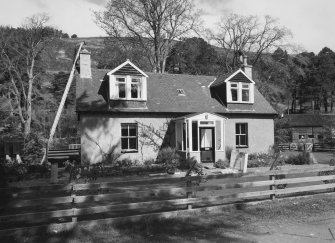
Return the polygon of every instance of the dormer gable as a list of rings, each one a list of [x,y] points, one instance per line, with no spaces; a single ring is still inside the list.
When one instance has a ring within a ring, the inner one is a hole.
[[[106,75],[109,80],[109,88],[110,100],[118,100],[139,101],[147,101],[147,81],[148,75],[145,73],[134,64],[128,60],[117,67],[107,73]]]
[[[246,103],[253,104],[254,102],[254,89],[255,83],[245,72],[240,69],[234,73],[227,78],[224,82],[226,85],[226,99],[227,103]]]
[[[235,72],[220,76],[209,85],[214,94],[214,97],[218,98],[220,102],[223,102],[227,104],[232,103],[254,104],[254,96],[255,82],[241,69],[235,70]]]

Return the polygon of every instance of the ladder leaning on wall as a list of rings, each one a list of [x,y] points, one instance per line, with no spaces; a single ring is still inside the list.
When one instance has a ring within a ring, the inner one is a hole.
[[[49,138],[47,142],[45,151],[41,162],[42,165],[47,159],[48,148],[52,142],[60,117],[64,107],[65,102],[69,92],[73,79],[76,66],[76,63],[79,57],[80,52],[82,48],[85,43],[83,42],[81,42],[79,46],[78,50],[73,63],[72,69],[70,74],[60,103],[50,132]]]

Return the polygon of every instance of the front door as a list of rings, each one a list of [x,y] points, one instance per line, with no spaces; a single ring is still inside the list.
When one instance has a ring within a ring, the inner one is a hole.
[[[201,161],[204,162],[214,162],[214,128],[199,128],[200,130],[200,153]]]

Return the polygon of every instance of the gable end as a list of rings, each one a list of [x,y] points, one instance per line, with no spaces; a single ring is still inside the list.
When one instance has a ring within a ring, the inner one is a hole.
[[[140,76],[144,76],[141,73],[132,66],[130,64],[126,64],[126,65],[122,67],[113,73],[115,75],[125,75]]]

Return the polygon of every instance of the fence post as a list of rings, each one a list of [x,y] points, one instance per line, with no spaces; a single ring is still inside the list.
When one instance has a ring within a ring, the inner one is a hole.
[[[270,181],[273,181],[274,183],[275,179],[275,175],[270,175],[269,177]],[[270,195],[270,199],[273,200],[276,198],[275,193]],[[270,190],[273,190],[277,187],[275,185],[270,185]]]
[[[192,191],[189,191],[190,187],[191,189],[192,184],[191,180],[187,180],[186,183],[186,191],[187,189],[186,195],[188,199],[192,197]],[[187,204],[187,208],[188,210],[192,209],[192,204]]]
[[[71,192],[72,202],[72,223],[77,223],[77,219],[76,212],[75,213],[76,209],[75,202],[76,193],[75,188],[73,183],[72,186]]]

